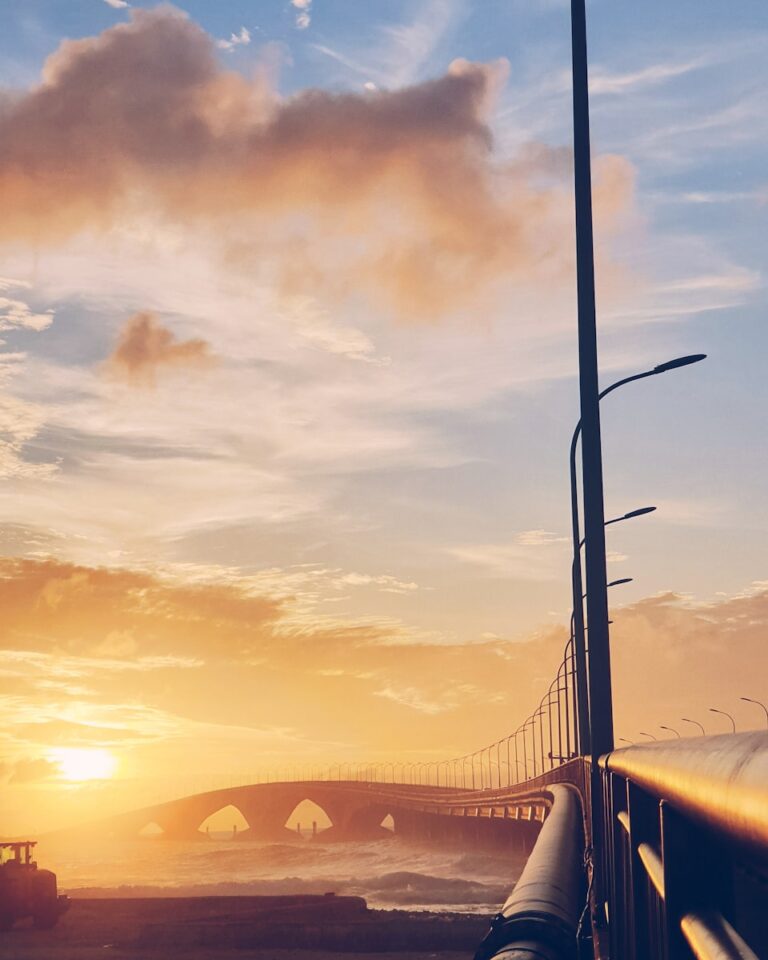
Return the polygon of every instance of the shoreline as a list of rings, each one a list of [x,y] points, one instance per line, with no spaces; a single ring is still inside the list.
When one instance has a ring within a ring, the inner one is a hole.
[[[35,930],[27,920],[0,937],[1,960],[95,960],[96,956],[113,960],[216,960],[247,955],[250,960],[324,960],[340,956],[350,960],[393,954],[401,960],[424,960],[433,956],[445,960],[469,960],[488,928],[489,916],[445,912],[370,909],[363,898],[330,894],[265,897],[241,896],[159,897],[72,897],[69,909],[52,931]]]

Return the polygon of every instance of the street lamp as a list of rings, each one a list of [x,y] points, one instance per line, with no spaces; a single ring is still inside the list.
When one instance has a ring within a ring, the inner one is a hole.
[[[582,754],[590,752],[589,720],[587,709],[588,702],[586,680],[586,649],[582,600],[583,594],[583,582],[580,549],[581,543],[576,455],[583,424],[580,418],[572,436],[569,456],[573,554],[572,577],[572,587],[574,618],[574,646],[577,676],[577,703],[579,746]],[[652,369],[620,379],[598,394],[599,401],[620,387],[630,383],[699,362],[706,358],[706,354],[695,354],[674,359],[658,365]],[[654,508],[643,508],[630,512],[622,517],[609,521],[605,525],[652,512]]]
[[[618,517],[613,518],[604,522],[604,526],[610,525],[630,519],[648,514],[655,511],[658,508],[654,506],[648,506],[630,511]],[[583,547],[586,539],[582,538],[578,546]]]
[[[727,717],[730,721],[732,725],[732,732],[736,734],[736,725],[733,716],[726,712],[722,710],[715,708],[709,708],[710,712],[718,713]]]
[[[578,613],[574,648],[578,693],[579,750],[592,756],[592,846],[594,851],[593,896],[596,904],[604,902],[603,852],[604,828],[598,757],[613,749],[614,741],[607,595],[600,401],[611,390],[641,375],[623,379],[600,393],[597,342],[588,71],[586,0],[570,0],[572,89],[574,201],[576,251],[576,284],[580,418],[572,445],[571,493],[573,512],[573,608]],[[587,614],[591,629],[589,658],[590,668],[587,677],[584,611],[581,597],[583,592],[579,543],[578,495],[575,471],[575,447],[580,433],[582,441],[582,477],[586,549],[585,564],[588,587]],[[653,370],[654,374],[703,359],[703,355],[671,361]]]
[[[635,742],[623,737],[619,737],[618,740],[625,743],[629,744],[633,744]]]
[[[761,707],[765,713],[766,719],[766,724],[768,727],[768,706],[761,701],[752,698],[744,697],[740,697],[741,701],[749,702],[757,705]]]
[[[621,516],[605,521],[605,526],[611,525],[626,520],[645,515],[655,511],[657,508],[654,506],[646,506],[648,507],[639,508],[628,512]]]
[[[605,587],[609,588],[628,583],[633,581],[633,578],[621,578],[607,583]],[[582,595],[582,599],[586,598],[586,594]],[[589,628],[585,627],[585,631]]]
[[[660,725],[660,729],[667,731],[672,733],[679,738],[682,738],[679,732],[673,728],[664,725]]]
[[[687,718],[681,718],[682,721],[695,725],[701,730],[701,735],[707,735],[704,726],[698,721]]]
[[[655,736],[649,733],[641,731],[639,731],[640,735],[643,736],[647,737],[652,740],[656,741],[658,738]]]

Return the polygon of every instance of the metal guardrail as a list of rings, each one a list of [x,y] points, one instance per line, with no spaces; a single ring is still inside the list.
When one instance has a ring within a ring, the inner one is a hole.
[[[606,842],[604,866],[608,884],[604,918],[596,904],[598,918],[608,922],[611,957],[617,960],[757,960],[768,957],[768,735],[764,732],[670,741],[617,750],[601,760]]]
[[[581,799],[577,789],[561,784],[550,786],[551,806],[533,850],[513,891],[500,912],[492,921],[490,930],[475,955],[475,960],[490,960],[497,957],[506,960],[560,960],[576,957],[578,924],[584,903],[583,838],[583,813]]]

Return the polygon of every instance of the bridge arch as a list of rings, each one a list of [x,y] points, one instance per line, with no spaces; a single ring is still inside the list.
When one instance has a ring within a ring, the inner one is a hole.
[[[220,808],[208,814],[197,827],[198,832],[220,838],[229,837],[233,838],[249,830],[251,825],[240,807],[234,803],[224,803]]]
[[[345,833],[349,839],[389,839],[397,832],[397,821],[400,814],[395,808],[380,802],[376,802],[363,805],[352,811],[345,825]]]
[[[155,839],[165,837],[165,831],[160,824],[154,820],[150,820],[141,827],[137,832],[137,836],[142,839]]]
[[[334,822],[324,805],[309,796],[298,801],[287,816],[284,824],[287,829],[297,833],[300,827],[302,836],[306,837],[312,835],[321,833],[333,826]]]

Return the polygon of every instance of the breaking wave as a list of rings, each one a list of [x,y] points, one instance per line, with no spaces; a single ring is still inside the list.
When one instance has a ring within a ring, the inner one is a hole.
[[[59,842],[41,844],[40,859],[54,866],[62,889],[80,897],[111,896],[268,895],[337,893],[364,897],[372,908],[492,913],[499,908],[518,878],[523,862],[512,854],[497,855],[485,852],[435,848],[398,839],[357,843],[265,843],[214,839],[192,843],[145,839],[130,841],[109,841],[90,847]]]

